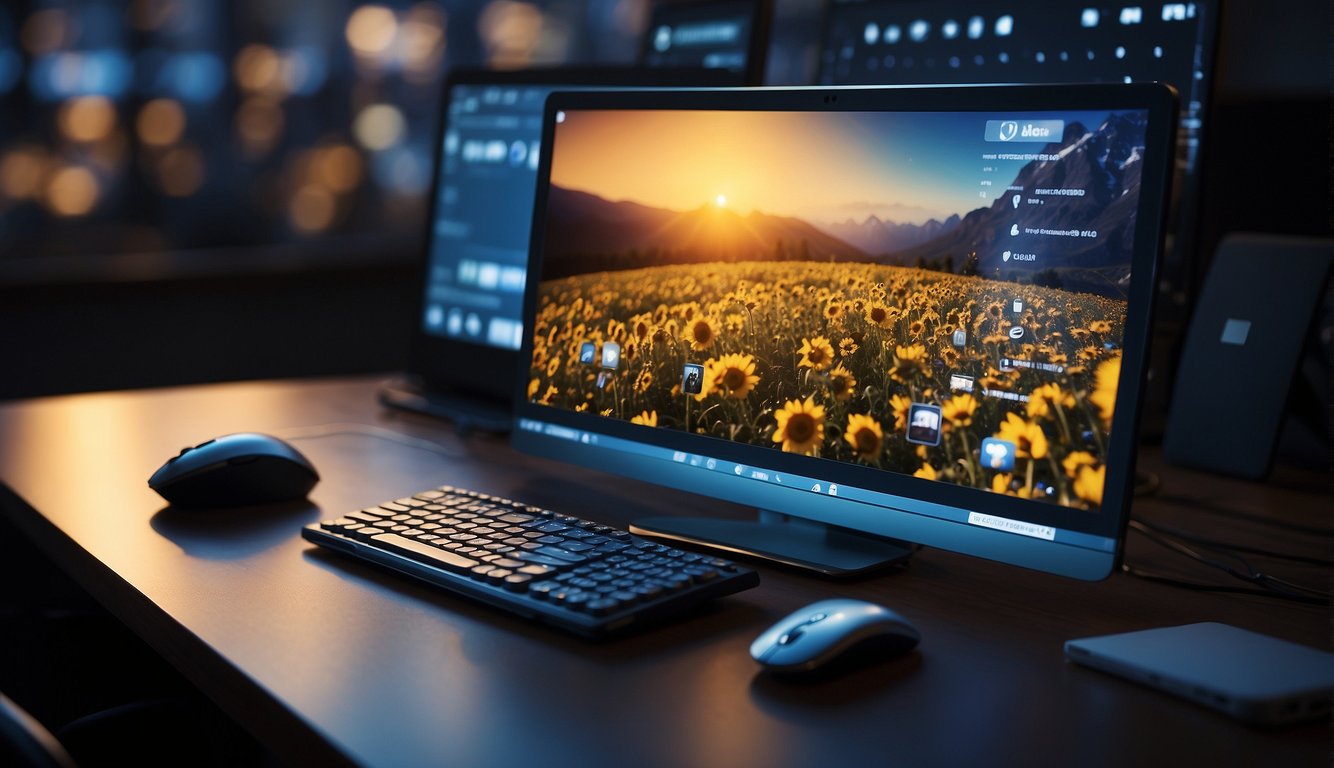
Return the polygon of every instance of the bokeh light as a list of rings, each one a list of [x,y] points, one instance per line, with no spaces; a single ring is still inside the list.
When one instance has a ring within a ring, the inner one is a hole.
[[[348,19],[345,32],[349,46],[358,54],[372,57],[386,53],[394,41],[398,28],[397,18],[391,9],[380,5],[365,5],[353,12]]]
[[[45,201],[49,209],[58,216],[72,217],[85,215],[92,210],[97,201],[100,190],[96,176],[87,167],[77,166],[65,166],[52,174],[45,191]]]
[[[43,178],[46,172],[47,160],[44,150],[34,147],[22,147],[6,153],[0,160],[0,189],[9,199],[20,200],[37,197],[40,191]]]
[[[106,138],[115,126],[116,120],[115,105],[105,96],[84,96],[67,101],[60,108],[57,118],[59,129],[67,138],[79,142],[92,142]]]
[[[489,63],[497,68],[518,68],[529,64],[538,45],[543,27],[543,13],[532,4],[510,0],[492,0],[483,8],[479,21],[479,31],[487,48]]]
[[[172,99],[161,98],[152,100],[142,107],[136,121],[136,130],[141,141],[147,145],[160,147],[176,143],[183,135],[186,123],[186,115],[180,104]]]
[[[333,222],[337,211],[337,201],[328,189],[318,184],[308,184],[299,188],[292,196],[289,208],[289,217],[293,227],[300,232],[313,233],[328,229]]]
[[[392,147],[402,139],[406,126],[402,111],[394,105],[380,103],[366,107],[356,117],[353,124],[353,134],[361,145],[373,151],[381,151]]]

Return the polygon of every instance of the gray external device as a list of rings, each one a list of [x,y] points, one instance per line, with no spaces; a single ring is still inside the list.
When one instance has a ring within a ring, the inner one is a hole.
[[[1334,654],[1221,623],[1200,623],[1072,640],[1064,645],[1069,660],[1129,679],[1209,707],[1246,722],[1264,725],[1285,725],[1329,717],[1334,696]]]

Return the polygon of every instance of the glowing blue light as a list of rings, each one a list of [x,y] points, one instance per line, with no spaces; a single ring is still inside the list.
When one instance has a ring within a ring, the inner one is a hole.
[[[968,37],[971,39],[979,39],[983,35],[985,27],[984,19],[980,16],[972,16],[968,23]]]
[[[959,25],[954,19],[948,19],[942,26],[942,34],[945,39],[955,39],[959,33]]]
[[[1098,9],[1094,8],[1085,8],[1081,14],[1081,26],[1087,28],[1096,27],[1100,20],[1100,13]]]
[[[913,41],[920,42],[926,39],[930,31],[930,25],[926,20],[918,19],[913,22],[909,27],[909,36]]]
[[[122,50],[102,49],[83,52],[63,52],[42,56],[34,60],[29,72],[29,88],[38,99],[44,101],[56,101],[75,96],[100,95],[115,99],[122,97],[130,87],[133,77],[133,67],[128,57]]]
[[[901,28],[897,25],[888,25],[884,31],[883,38],[886,43],[892,44],[898,42],[901,38],[902,33]]]
[[[1008,14],[997,19],[994,29],[996,35],[1001,37],[1008,36],[1012,33],[1013,29],[1014,21],[1013,17]]]
[[[209,52],[198,51],[173,55],[167,60],[160,73],[159,80],[166,87],[162,89],[184,102],[206,103],[215,99],[224,87],[227,75],[225,66],[217,55]]]
[[[864,38],[867,44],[874,44],[879,37],[879,27],[873,22],[867,24],[864,30]]]
[[[329,68],[327,57],[323,51],[313,46],[303,46],[291,50],[290,57],[292,72],[290,84],[293,94],[300,96],[310,96],[320,91],[327,81]]]

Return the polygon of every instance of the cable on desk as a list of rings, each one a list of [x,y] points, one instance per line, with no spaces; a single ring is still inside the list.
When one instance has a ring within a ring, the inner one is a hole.
[[[1250,545],[1219,541],[1147,519],[1142,516],[1132,516],[1131,520],[1159,533],[1181,540],[1194,543],[1217,550],[1232,553],[1244,553],[1305,564],[1326,567],[1334,567],[1334,560],[1326,558],[1306,556],[1266,549]]]
[[[1260,588],[1246,593],[1311,604],[1330,605],[1332,596],[1329,592],[1295,583],[1257,570],[1239,554],[1227,553],[1245,569],[1241,571],[1227,563],[1206,556],[1170,537],[1156,532],[1137,520],[1130,520],[1129,527],[1160,546],[1197,562],[1219,570],[1236,579],[1247,582]],[[1122,569],[1128,574],[1153,581],[1205,591],[1235,592],[1240,590],[1181,580],[1159,574],[1154,574],[1125,564]]]
[[[281,438],[294,441],[299,440],[318,439],[343,435],[355,435],[372,437],[431,452],[452,459],[463,458],[463,454],[457,451],[451,451],[444,446],[429,440],[409,436],[387,429],[371,425],[339,422],[302,427],[295,427],[276,431],[275,435]]]

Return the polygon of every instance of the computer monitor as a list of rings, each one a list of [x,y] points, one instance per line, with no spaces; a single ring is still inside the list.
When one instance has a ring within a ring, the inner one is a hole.
[[[510,378],[518,367],[522,303],[545,98],[556,89],[707,86],[726,84],[726,74],[701,69],[585,68],[564,67],[522,70],[457,69],[445,83],[436,143],[434,178],[425,229],[418,312],[408,381],[391,383],[380,393],[385,404],[429,412],[496,432],[510,426]]]
[[[1181,95],[1175,188],[1177,198],[1169,225],[1160,289],[1178,301],[1191,295],[1202,272],[1193,253],[1198,234],[1198,203],[1200,192],[1200,144],[1211,92],[1221,1],[1167,2],[1144,5],[1109,5],[1076,0],[1048,0],[1003,4],[988,0],[828,0],[818,76],[820,84],[1103,83],[1164,81]]]
[[[1148,85],[871,89],[773,89],[657,94],[554,94],[548,102],[534,223],[513,443],[521,449],[837,527],[1088,579],[1106,576],[1117,560],[1132,488],[1137,410],[1172,150],[1175,102],[1168,87]],[[770,549],[771,527],[721,525],[685,515],[631,528],[681,538],[710,539],[738,552]],[[771,550],[777,559],[832,572],[856,569]]]
[[[772,12],[772,0],[657,0],[653,4],[641,49],[640,64],[653,68],[699,67],[726,70],[737,74],[740,85],[759,85],[763,83]]]

